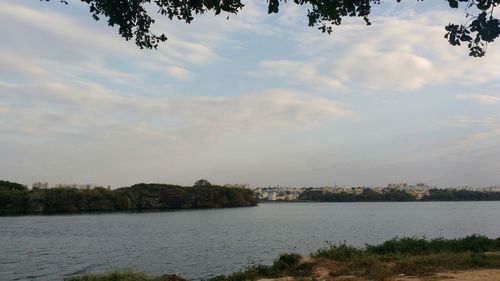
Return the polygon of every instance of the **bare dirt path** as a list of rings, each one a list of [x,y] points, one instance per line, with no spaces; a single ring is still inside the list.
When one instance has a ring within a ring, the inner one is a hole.
[[[406,277],[396,278],[395,281],[439,281],[443,280],[456,281],[500,281],[500,269],[490,269],[486,270],[477,270],[459,271],[438,273],[428,277],[420,278]]]
[[[459,270],[455,271],[442,271],[423,276],[393,276],[394,272],[383,273],[375,277],[376,280],[371,279],[365,276],[350,275],[353,269],[348,267],[341,262],[322,258],[314,258],[310,256],[302,256],[301,263],[316,263],[309,277],[298,277],[296,278],[288,276],[279,278],[272,278],[260,279],[256,281],[381,281],[379,280],[389,281],[500,281],[500,268],[484,269]],[[484,255],[491,256],[495,256],[500,255],[500,252],[489,252]],[[387,265],[395,265],[388,262]]]
[[[500,269],[485,269],[479,270],[457,271],[436,273],[429,276],[423,277],[401,276],[389,280],[398,281],[500,281]],[[318,268],[315,272],[315,278],[312,280],[325,281],[355,281],[360,280],[353,276],[330,276],[328,270],[324,268]],[[260,279],[257,281],[298,281],[291,277],[281,277],[283,278],[269,279]]]

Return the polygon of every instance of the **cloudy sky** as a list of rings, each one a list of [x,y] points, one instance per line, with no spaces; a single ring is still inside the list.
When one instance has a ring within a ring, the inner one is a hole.
[[[206,178],[215,183],[248,183],[254,186],[281,185],[305,186],[342,185],[380,185],[392,182],[423,182],[443,186],[500,185],[500,43],[491,44],[485,58],[468,58],[466,48],[452,47],[443,39],[445,25],[451,21],[464,21],[463,10],[449,10],[445,1],[419,2],[410,0],[398,5],[390,0],[375,9],[370,28],[359,21],[348,21],[330,36],[308,27],[304,9],[291,4],[284,4],[279,15],[266,15],[266,1],[249,0],[241,14],[229,18],[209,15],[197,18],[189,25],[159,19],[154,28],[167,34],[169,40],[156,51],[140,50],[131,42],[126,42],[104,22],[93,22],[86,6],[74,0],[68,6],[55,2],[5,0],[0,12],[0,178],[28,184],[40,180],[56,183],[95,183],[117,187],[142,182],[159,182],[191,185],[196,179]]]

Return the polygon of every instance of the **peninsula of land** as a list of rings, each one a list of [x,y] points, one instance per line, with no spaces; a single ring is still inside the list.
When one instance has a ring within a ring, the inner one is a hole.
[[[252,191],[247,189],[208,185],[197,185],[190,187],[162,184],[138,184],[113,190],[101,187],[85,189],[63,187],[53,188],[31,189],[19,184],[0,180],[0,215],[47,214],[131,211],[177,210],[184,209],[218,208],[255,206],[258,202]]]

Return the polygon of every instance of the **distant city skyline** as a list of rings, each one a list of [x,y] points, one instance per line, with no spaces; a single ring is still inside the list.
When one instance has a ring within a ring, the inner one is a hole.
[[[140,50],[131,42],[126,42],[105,21],[93,22],[85,4],[77,1],[64,5],[56,1],[3,1],[0,14],[0,178],[29,185],[41,180],[53,183],[92,183],[120,187],[142,182],[153,182],[192,185],[197,179],[205,178],[214,183],[247,183],[253,186],[280,185],[289,186],[362,185],[382,185],[393,182],[423,182],[439,186],[494,186],[500,183],[500,42],[490,44],[485,58],[468,58],[466,47],[451,47],[443,37],[445,26],[451,21],[462,22],[465,16],[462,9],[449,9],[446,1],[383,3],[373,10],[372,25],[368,27],[361,21],[348,20],[330,36],[308,27],[303,8],[283,3],[278,15],[267,15],[266,1],[249,1],[241,15],[226,17],[201,16],[188,25],[159,18],[154,28],[165,32],[170,39],[156,51]]]
[[[396,189],[405,188],[460,188],[473,188],[486,189],[491,188],[500,189],[500,185],[492,185],[486,186],[470,185],[448,186],[441,186],[420,182],[416,183],[400,182],[396,182],[384,184],[352,185],[340,185],[334,184],[317,186],[309,185],[281,185],[277,184],[273,185],[266,184],[257,186],[246,183],[223,183],[211,182],[212,185],[236,187],[241,188],[261,189],[262,188],[341,188],[398,188]],[[171,184],[176,185],[183,185],[172,182],[139,182],[127,185],[119,186],[112,186],[108,184],[103,184],[75,182],[59,182],[37,181],[30,184],[17,182],[31,188],[56,188],[61,187],[82,188],[93,188],[97,187],[114,188],[127,187],[135,184],[144,183]],[[187,184],[183,186],[190,186],[193,184]],[[9,180],[0,178],[0,180]]]

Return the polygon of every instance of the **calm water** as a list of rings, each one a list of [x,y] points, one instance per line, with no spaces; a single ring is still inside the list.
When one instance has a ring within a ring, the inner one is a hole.
[[[493,238],[500,236],[500,202],[478,202],[434,203],[414,202],[410,203],[265,203],[253,208],[221,209],[134,214],[76,215],[48,216],[0,217],[0,280],[63,280],[64,276],[87,272],[129,267],[153,273],[179,273],[188,278],[199,279],[234,271],[253,263],[270,263],[279,253],[293,251],[303,253],[308,253],[327,245],[326,241],[336,242],[343,241],[360,246],[366,243],[377,243],[397,236],[458,237],[479,232]]]

